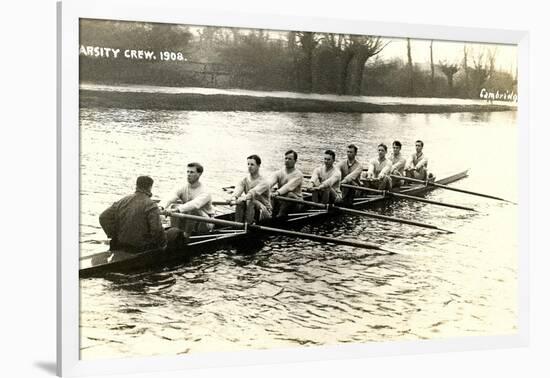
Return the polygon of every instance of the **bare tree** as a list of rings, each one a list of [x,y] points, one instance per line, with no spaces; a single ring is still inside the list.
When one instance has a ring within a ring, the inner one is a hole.
[[[216,37],[215,36],[217,32],[218,32],[220,28],[211,26],[207,26],[198,31],[199,39],[199,44],[201,49],[211,49],[213,46]]]
[[[259,40],[266,42],[269,40],[269,32],[263,29],[258,29],[257,33],[256,34]]]
[[[468,59],[468,55],[470,50],[469,46],[465,44],[463,48],[463,59],[464,79],[464,84],[466,92],[467,93],[471,92],[470,91],[470,81],[469,74]]]
[[[431,74],[430,81],[432,93],[435,89],[435,69],[433,57],[433,40],[431,40],[430,45],[430,60]]]
[[[449,94],[453,94],[453,76],[457,73],[459,69],[458,64],[451,64],[446,61],[439,61],[439,67],[440,69],[446,77],[447,79]]]
[[[341,34],[329,33],[319,34],[319,46],[315,58],[314,67],[314,91],[343,94],[345,91],[345,81],[346,73],[342,62],[344,58],[344,47],[346,44],[346,36]],[[347,62],[345,66],[347,71]]]
[[[480,50],[476,56],[472,58],[473,68],[472,66],[471,74],[472,90],[475,91],[472,95],[476,95],[482,88],[488,80],[493,74],[495,69],[496,49],[483,49],[485,50]]]
[[[338,94],[348,94],[348,89],[347,82],[349,74],[350,63],[353,58],[354,54],[353,48],[351,46],[351,41],[349,37],[345,37],[341,45],[340,44],[341,50],[339,54],[340,58],[340,72],[338,84]]]
[[[232,28],[230,29],[232,34],[233,43],[236,44],[241,41],[241,35],[239,29],[240,28]]]
[[[407,54],[408,64],[407,62],[408,68],[408,80],[409,78],[408,95],[412,96],[414,92],[414,88],[413,67],[411,49],[410,38],[407,38]]]
[[[311,92],[313,85],[313,74],[312,70],[313,64],[313,53],[319,42],[318,38],[316,37],[315,33],[311,32],[297,32],[296,36],[304,54],[304,77],[305,87],[306,91]]]
[[[327,59],[325,54],[324,64],[330,60],[335,67],[324,67],[323,71],[332,71],[337,78],[334,82],[333,88],[340,94],[360,95],[361,91],[366,63],[368,59],[380,53],[387,44],[384,44],[380,37],[327,33],[319,36],[319,41],[323,51],[329,51],[334,59]],[[318,73],[322,76],[322,71]]]
[[[292,76],[295,90],[298,90],[298,82],[299,78],[298,69],[298,59],[296,50],[297,46],[296,41],[296,32],[290,30],[287,34],[287,48],[289,49],[291,57],[293,62],[292,69]]]
[[[488,55],[490,71],[493,73],[495,72],[495,66],[496,56],[498,51],[498,47],[494,47],[493,49],[488,49]]]
[[[347,94],[355,95],[359,95],[361,91],[363,77],[366,63],[369,58],[380,53],[385,46],[380,37],[364,36],[353,35],[348,38],[350,42],[347,49],[351,53],[351,57],[348,57],[348,64],[345,89]]]

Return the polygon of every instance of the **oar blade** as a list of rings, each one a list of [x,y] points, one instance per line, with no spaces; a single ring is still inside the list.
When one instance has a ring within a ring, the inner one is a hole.
[[[292,236],[311,240],[324,243],[330,243],[368,249],[382,250],[382,247],[376,244],[361,241],[345,239],[336,238],[313,234],[290,230],[270,227],[258,225],[250,225],[249,227],[263,232],[277,234],[287,236]]]
[[[435,182],[427,180],[421,180],[402,176],[390,175],[393,178],[399,179],[407,181],[426,185],[430,185],[435,187],[453,191],[476,196],[497,200],[505,202],[516,205],[518,204],[514,202],[500,197],[472,191],[453,187]]]
[[[438,229],[438,227],[433,225],[415,221],[393,217],[371,212],[346,208],[332,205],[326,205],[313,202],[294,199],[289,198],[280,196],[277,196],[276,199],[282,201],[302,204],[308,206],[320,208],[326,208],[327,210],[338,211],[344,213],[355,214],[388,221],[405,224],[432,229]]]
[[[469,211],[477,211],[470,207],[443,202],[430,200],[418,196],[408,195],[401,193],[391,191],[387,191],[368,188],[353,185],[343,184],[340,186],[347,188],[362,191],[370,192],[384,195],[385,196],[391,196],[396,198],[405,199],[421,202],[434,205],[446,207],[459,209]]]

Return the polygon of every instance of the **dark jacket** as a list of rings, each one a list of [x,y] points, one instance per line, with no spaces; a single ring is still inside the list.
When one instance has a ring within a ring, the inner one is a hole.
[[[131,249],[138,251],[166,246],[166,236],[160,218],[160,212],[158,206],[150,198],[150,193],[137,189],[134,194],[127,196],[116,202],[102,213],[99,218],[100,224],[108,237],[112,238],[115,246]]]

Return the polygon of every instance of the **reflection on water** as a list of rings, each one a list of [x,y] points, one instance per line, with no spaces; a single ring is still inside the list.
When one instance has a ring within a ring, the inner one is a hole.
[[[156,355],[361,342],[514,333],[517,326],[517,208],[501,202],[439,190],[427,195],[431,199],[478,208],[477,214],[402,200],[383,207],[384,214],[421,221],[456,231],[450,235],[415,227],[352,216],[334,218],[327,222],[304,227],[304,231],[377,243],[403,254],[386,255],[344,246],[328,246],[309,241],[274,236],[244,250],[231,247],[198,257],[185,264],[134,274],[111,274],[101,278],[81,280],[81,358]],[[82,108],[81,113],[81,255],[106,250],[106,239],[96,219],[102,210],[133,189],[136,176],[147,173],[155,179],[154,194],[165,200],[185,179],[185,164],[197,160],[206,166],[202,179],[218,200],[226,197],[221,187],[233,184],[246,173],[246,156],[257,152],[262,158],[262,173],[267,174],[282,166],[284,150],[293,149],[299,152],[298,164],[307,173],[322,161],[324,149],[335,149],[338,160],[345,157],[345,148],[350,142],[358,145],[360,161],[375,157],[376,144],[402,140],[405,154],[412,153],[415,139],[423,139],[431,170],[438,176],[471,168],[470,176],[456,185],[517,201],[517,160],[515,112],[438,114],[344,114],[153,111]]]

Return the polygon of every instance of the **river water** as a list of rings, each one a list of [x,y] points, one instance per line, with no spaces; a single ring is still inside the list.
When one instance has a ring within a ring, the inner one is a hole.
[[[475,207],[476,213],[405,201],[396,202],[384,210],[386,214],[433,224],[456,232],[449,234],[354,216],[338,217],[320,225],[305,227],[304,231],[374,242],[402,253],[389,256],[345,246],[330,246],[287,237],[272,237],[244,254],[228,248],[195,258],[189,263],[137,274],[112,274],[105,277],[81,280],[81,358],[86,359],[177,354],[386,341],[511,334],[517,331],[518,208],[512,204],[436,189],[427,198]],[[234,184],[246,174],[246,156],[255,153],[261,155],[263,175],[282,167],[284,151],[291,148],[299,152],[298,165],[306,173],[322,162],[324,149],[334,148],[338,160],[345,158],[345,148],[350,142],[358,145],[360,162],[375,157],[376,144],[400,139],[407,155],[413,152],[415,139],[423,139],[431,170],[438,178],[470,168],[470,176],[454,185],[518,201],[517,135],[516,112],[431,114],[345,114],[161,111],[91,108],[84,105],[81,110],[81,256],[106,250],[106,238],[98,223],[98,214],[117,199],[132,192],[137,175],[148,174],[155,179],[153,195],[164,200],[184,182],[187,162],[200,161],[206,168],[201,180],[211,189],[214,199],[226,199],[221,187]]]

